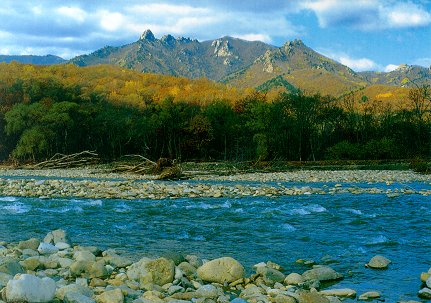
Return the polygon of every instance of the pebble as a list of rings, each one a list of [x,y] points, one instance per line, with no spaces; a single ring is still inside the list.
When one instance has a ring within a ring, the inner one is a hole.
[[[240,262],[230,257],[224,257],[204,262],[193,254],[176,258],[176,263],[171,259],[163,257],[157,259],[143,258],[137,262],[122,257],[113,250],[100,251],[97,247],[90,246],[84,247],[79,245],[47,255],[34,251],[37,255],[14,254],[19,244],[2,242],[3,246],[8,248],[8,254],[1,260],[4,267],[23,272],[20,263],[29,273],[15,276],[0,271],[0,289],[22,279],[27,281],[25,291],[15,298],[20,300],[29,294],[36,300],[43,302],[49,301],[79,303],[123,303],[127,302],[142,303],[194,302],[199,303],[230,303],[258,302],[269,303],[319,302],[340,302],[337,298],[353,298],[357,293],[350,289],[321,289],[320,284],[306,279],[336,280],[341,278],[341,275],[328,266],[316,265],[304,274],[288,273],[279,265],[271,261],[258,263],[255,267],[256,273],[246,278],[245,271]],[[423,299],[431,290],[424,288],[418,293]],[[373,297],[372,293],[367,293],[363,296]],[[114,267],[108,264],[118,262]]]
[[[289,172],[241,174],[226,176],[203,175],[193,176],[194,183],[184,182],[179,183],[165,182],[154,182],[154,176],[143,176],[128,174],[113,174],[101,169],[35,170],[14,170],[2,169],[0,173],[0,193],[4,196],[21,196],[45,198],[66,197],[97,198],[150,199],[193,197],[211,197],[218,198],[225,197],[232,198],[246,196],[260,196],[273,197],[291,195],[313,195],[351,193],[358,194],[385,194],[391,198],[401,194],[410,194],[431,195],[431,190],[420,189],[418,190],[408,189],[403,186],[393,189],[383,189],[379,187],[363,188],[353,185],[358,182],[371,184],[385,182],[391,185],[414,181],[428,181],[426,177],[409,171],[297,171]],[[336,183],[331,186],[320,185],[316,186],[290,187],[282,184],[294,181],[312,184],[317,182],[330,183]],[[243,181],[258,182],[252,187],[235,184]],[[213,184],[218,181],[230,181],[234,183],[227,183]],[[9,178],[17,176],[23,179]],[[34,177],[41,177],[46,179],[41,180]],[[211,185],[205,182],[211,180]],[[275,185],[269,182],[278,182]]]

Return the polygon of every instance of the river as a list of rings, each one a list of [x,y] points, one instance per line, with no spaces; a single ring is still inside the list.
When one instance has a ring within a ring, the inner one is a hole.
[[[420,286],[420,273],[431,268],[431,197],[414,194],[390,196],[383,194],[344,194],[307,195],[272,197],[209,198],[148,200],[85,199],[68,198],[48,199],[14,197],[0,197],[0,241],[18,241],[34,237],[43,237],[48,231],[60,228],[67,230],[73,242],[82,245],[95,245],[101,248],[114,248],[136,260],[144,256],[168,255],[172,253],[195,254],[208,259],[224,256],[232,256],[241,262],[251,274],[253,264],[270,260],[284,266],[285,273],[306,271],[307,267],[294,262],[298,259],[314,260],[318,264],[327,264],[345,275],[345,279],[333,286],[337,288],[354,288],[359,294],[376,289],[388,303],[400,300],[415,300]],[[389,258],[392,262],[387,270],[374,270],[363,267],[376,254]],[[414,183],[393,186],[430,188],[430,184]],[[354,186],[370,186],[365,183]],[[383,183],[372,186],[387,186]]]

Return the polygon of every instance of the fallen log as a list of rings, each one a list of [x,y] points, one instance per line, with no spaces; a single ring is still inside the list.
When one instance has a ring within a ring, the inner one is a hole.
[[[66,155],[58,153],[53,156],[49,159],[45,161],[40,162],[32,166],[33,169],[56,168],[68,168],[81,167],[95,164],[99,163],[100,159],[97,153],[93,151],[82,151],[82,152]]]

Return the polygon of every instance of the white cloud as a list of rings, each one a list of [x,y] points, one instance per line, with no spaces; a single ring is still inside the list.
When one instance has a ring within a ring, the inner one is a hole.
[[[271,43],[272,41],[271,37],[270,36],[266,34],[261,34],[252,33],[248,34],[234,34],[232,35],[233,37],[245,40],[252,41],[261,41],[267,43]]]
[[[412,28],[424,26],[431,24],[431,13],[427,12],[426,9],[412,2],[395,2],[395,0],[357,0],[353,1],[343,0],[308,0],[302,4],[303,9],[310,10],[315,13],[322,28],[334,26],[343,26],[365,30],[379,30],[391,28]]]
[[[398,65],[390,64],[386,66],[384,70],[386,72],[390,72],[396,70],[398,67]]]
[[[166,3],[150,3],[152,4],[136,5],[125,9],[130,12],[148,15],[170,15],[170,16],[174,15],[178,16],[179,15],[204,15],[209,14],[210,10],[206,8],[187,6],[189,5],[178,5]]]
[[[366,58],[358,58],[360,59],[353,58],[346,56],[342,56],[339,58],[339,62],[349,67],[355,71],[366,71],[377,70],[378,66],[375,62],[370,59]]]
[[[43,12],[43,10],[41,6],[39,5],[37,6],[31,8],[31,9],[33,13],[33,14],[37,15],[41,15]]]
[[[318,52],[348,67],[357,72],[366,71],[381,71],[383,70],[382,66],[381,66],[372,60],[368,58],[355,58],[343,52],[336,52],[326,49],[319,49]]]
[[[106,10],[99,12],[100,20],[100,24],[103,29],[109,32],[113,32],[119,30],[117,29],[121,29],[126,21],[126,17],[122,14],[118,12],[113,12],[105,11]]]
[[[83,10],[77,7],[70,7],[64,6],[56,9],[56,12],[64,17],[66,17],[74,20],[80,23],[84,22],[87,16],[87,13]]]
[[[431,23],[431,14],[414,4],[410,3],[401,3],[392,8],[387,8],[386,19],[387,17],[388,25],[395,27],[412,27],[425,26]]]

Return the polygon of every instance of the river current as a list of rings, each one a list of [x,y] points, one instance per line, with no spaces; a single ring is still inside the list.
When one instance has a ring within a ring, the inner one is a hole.
[[[153,257],[172,253],[195,254],[207,259],[230,255],[240,261],[251,274],[253,264],[270,260],[284,266],[285,273],[306,271],[307,267],[294,262],[298,259],[314,260],[318,264],[328,264],[346,277],[333,287],[355,289],[359,294],[376,289],[388,303],[400,300],[417,300],[417,292],[420,288],[420,273],[431,268],[431,197],[414,194],[390,196],[383,194],[344,194],[308,195],[275,197],[209,198],[146,200],[83,199],[69,198],[47,199],[16,197],[0,197],[0,241],[19,241],[34,237],[42,238],[49,230],[64,228],[70,235],[73,242],[82,245],[95,245],[103,249],[114,248],[136,260],[144,256]],[[377,253],[392,260],[388,270],[374,270],[363,267]],[[416,182],[404,186],[430,189],[430,185]],[[374,184],[375,188],[386,184]],[[370,186],[364,183],[355,186]]]

